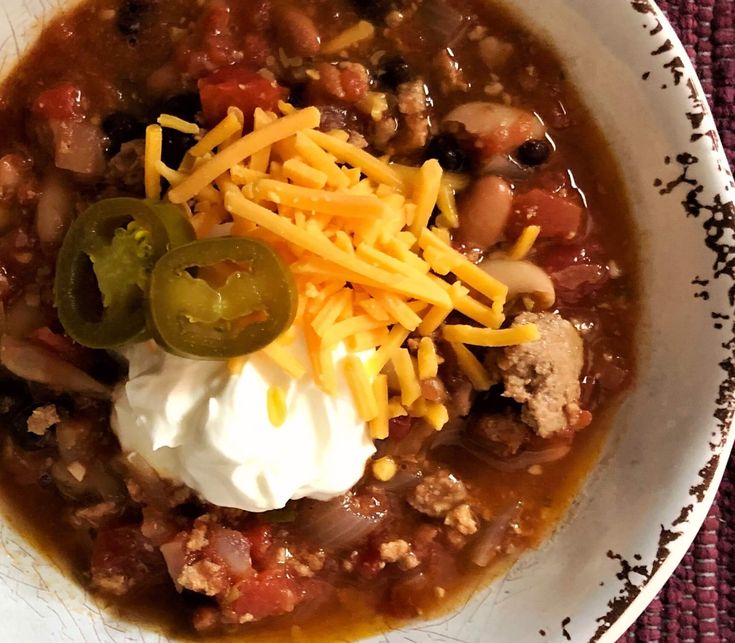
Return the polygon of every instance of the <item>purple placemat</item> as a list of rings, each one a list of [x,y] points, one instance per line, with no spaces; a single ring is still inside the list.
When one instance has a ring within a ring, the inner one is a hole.
[[[668,583],[639,619],[618,642],[649,641],[683,642],[688,641],[735,641],[735,458],[731,458],[715,502],[697,538]],[[735,0],[659,0],[659,4],[668,16],[694,62],[715,116],[731,165],[735,168]]]

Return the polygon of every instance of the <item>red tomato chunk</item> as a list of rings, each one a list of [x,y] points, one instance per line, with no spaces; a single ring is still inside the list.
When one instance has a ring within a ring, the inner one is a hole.
[[[553,194],[541,189],[535,188],[525,193],[517,195],[514,200],[510,227],[518,234],[525,227],[531,225],[537,225],[541,227],[540,238],[556,238],[569,239],[575,236],[579,230],[583,214],[583,207],[569,199]]]
[[[40,93],[35,102],[34,107],[34,111],[49,120],[82,120],[84,116],[82,105],[82,94],[79,88],[70,83],[62,83]]]
[[[240,109],[244,115],[246,128],[251,127],[254,110],[259,107],[265,110],[275,110],[279,100],[284,100],[289,93],[286,89],[250,70],[235,67],[218,69],[209,76],[199,81],[199,89],[205,121],[209,125],[214,125],[226,116],[228,108],[232,106]]]

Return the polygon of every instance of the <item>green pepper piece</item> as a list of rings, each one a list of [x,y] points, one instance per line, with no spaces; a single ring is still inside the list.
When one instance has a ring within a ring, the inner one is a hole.
[[[81,344],[94,348],[114,347],[145,336],[146,328],[146,314],[144,302],[150,273],[155,263],[168,249],[171,244],[168,230],[170,225],[177,242],[186,234],[173,223],[173,213],[168,212],[162,216],[156,206],[134,198],[115,198],[101,201],[93,205],[74,221],[66,235],[58,256],[55,283],[55,298],[59,318],[67,334]],[[164,216],[170,220],[168,226],[164,222]]]
[[[295,521],[297,517],[297,509],[293,502],[289,501],[283,508],[267,511],[261,514],[262,518],[266,521],[273,524],[278,524],[291,523]]]
[[[205,359],[227,359],[259,350],[277,338],[293,321],[296,312],[297,294],[292,275],[272,248],[259,240],[227,237],[197,241],[171,250],[158,261],[151,275],[149,299],[149,322],[155,337],[167,351],[186,357]],[[215,283],[201,276],[218,272],[226,274]]]

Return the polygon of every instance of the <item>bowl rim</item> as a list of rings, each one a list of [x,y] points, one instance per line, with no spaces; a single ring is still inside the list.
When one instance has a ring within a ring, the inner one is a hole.
[[[700,482],[690,488],[690,496],[696,500],[682,507],[680,516],[671,523],[671,529],[661,528],[657,552],[652,571],[639,586],[627,579],[623,594],[609,603],[609,612],[596,620],[602,624],[590,639],[588,643],[614,643],[630,628],[668,582],[700,532],[712,506],[735,445],[735,432],[732,425],[735,420],[735,323],[730,333],[730,341],[721,346],[730,350],[729,368],[721,364],[727,374],[720,387],[714,416],[718,424],[719,443],[710,443],[710,458],[699,472]],[[735,189],[735,180],[703,86],[692,59],[667,16],[656,0],[620,0],[652,22],[648,33],[663,44],[650,54],[672,73],[674,86],[686,86],[692,111],[686,114],[692,126],[691,144],[705,137],[710,139],[712,146],[710,151],[699,158],[705,167],[715,168],[720,176],[723,191],[714,196],[714,208],[690,201],[691,192],[682,204],[686,208],[698,208],[712,212],[717,208],[724,222],[735,228],[735,203],[732,199],[732,193]],[[720,254],[727,255],[727,249],[721,246],[727,241],[719,240],[707,245],[718,254],[717,262],[725,261]],[[727,265],[718,271],[714,269],[715,277],[728,275],[735,280],[735,266]],[[676,180],[673,189],[679,187],[686,176],[686,172]],[[685,525],[681,531],[673,530],[678,525]],[[646,81],[650,72],[646,72],[641,79]],[[731,303],[735,296],[735,291],[730,292]]]

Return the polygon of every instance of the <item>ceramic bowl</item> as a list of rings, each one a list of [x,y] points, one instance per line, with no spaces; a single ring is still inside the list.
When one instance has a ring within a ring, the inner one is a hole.
[[[734,185],[703,91],[684,50],[656,5],[648,0],[505,0],[529,28],[555,44],[568,72],[610,142],[623,173],[640,240],[642,263],[642,301],[638,381],[619,412],[602,458],[567,517],[540,549],[527,554],[505,575],[477,594],[460,610],[432,622],[416,623],[373,640],[392,643],[419,642],[615,641],[656,594],[684,554],[703,521],[725,467],[734,434],[730,431],[735,383],[733,317],[735,290]],[[0,524],[0,629],[3,640],[27,643],[62,641],[153,643],[164,639],[133,624],[115,621],[17,534],[10,518]],[[0,56],[5,72],[33,39],[46,18],[59,8],[44,0],[3,0],[0,21]]]

